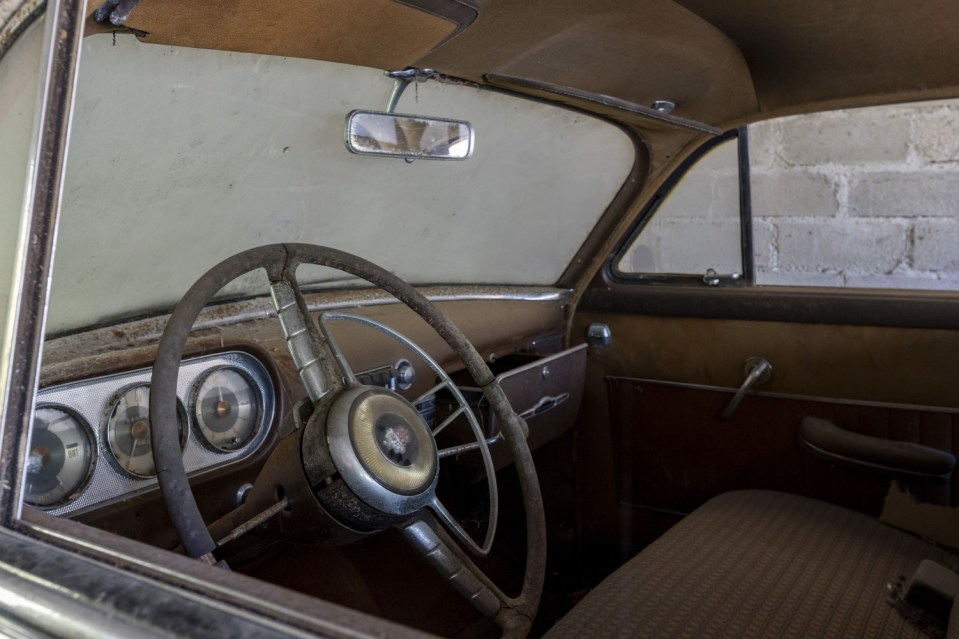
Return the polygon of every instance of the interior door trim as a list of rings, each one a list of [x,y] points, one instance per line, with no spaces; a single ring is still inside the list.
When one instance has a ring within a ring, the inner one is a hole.
[[[835,404],[874,408],[908,410],[913,411],[959,414],[959,408],[921,405],[902,403],[837,398],[833,397],[809,395],[767,391],[750,391],[747,396],[754,396],[778,399],[821,402]],[[615,375],[607,375],[606,380],[625,382],[666,386],[692,390],[724,392],[732,394],[736,392],[736,388],[722,386],[681,382]]]

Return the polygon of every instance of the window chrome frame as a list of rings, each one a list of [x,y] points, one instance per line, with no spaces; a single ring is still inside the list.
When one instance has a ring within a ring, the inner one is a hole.
[[[607,276],[616,281],[650,285],[690,285],[700,287],[704,286],[704,273],[659,273],[622,271],[619,267],[620,262],[656,214],[659,208],[688,173],[693,168],[712,150],[733,139],[737,139],[737,157],[740,223],[741,277],[733,278],[722,276],[717,286],[725,288],[754,286],[755,280],[755,269],[753,247],[749,157],[747,127],[742,126],[710,139],[692,153],[661,186],[647,204],[623,242],[619,244],[606,266]]]
[[[21,215],[7,323],[0,339],[0,388],[3,392],[0,405],[0,526],[13,527],[22,515],[23,474],[39,376],[51,271],[62,193],[63,164],[66,157],[83,25],[85,1],[81,0],[48,0],[44,18],[46,22],[41,62],[39,96],[29,159],[28,182]],[[39,15],[45,8],[41,3],[32,9]]]

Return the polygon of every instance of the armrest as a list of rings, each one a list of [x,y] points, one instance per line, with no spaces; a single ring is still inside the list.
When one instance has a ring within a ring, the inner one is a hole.
[[[808,451],[832,462],[900,478],[947,480],[956,465],[956,457],[946,451],[908,442],[895,441],[849,432],[825,420],[807,416],[802,419],[799,430],[799,442]]]

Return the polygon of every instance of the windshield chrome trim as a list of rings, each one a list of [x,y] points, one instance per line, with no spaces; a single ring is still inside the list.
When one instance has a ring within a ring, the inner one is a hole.
[[[573,294],[571,289],[537,286],[450,285],[442,286],[422,287],[418,289],[433,303],[481,301],[552,302],[565,305]],[[193,326],[194,331],[204,330],[275,317],[275,310],[268,296],[215,303],[201,312]],[[335,290],[304,292],[307,309],[310,313],[348,308],[367,307],[400,304],[398,300],[378,288],[345,291]],[[99,332],[113,333],[114,328],[121,325],[125,326],[124,333],[138,344],[158,340],[169,317],[169,312],[151,317],[115,320],[86,330],[48,336],[47,341],[66,339],[74,335],[83,334],[92,337]]]
[[[67,150],[76,76],[82,33],[84,0],[48,0],[41,72],[41,91],[25,203],[21,224],[7,326],[2,339],[2,360],[0,364],[0,386],[4,387],[1,407],[2,461],[0,465],[0,525],[9,526],[20,517],[22,510],[22,478],[39,374],[57,224],[62,193],[62,169]]]

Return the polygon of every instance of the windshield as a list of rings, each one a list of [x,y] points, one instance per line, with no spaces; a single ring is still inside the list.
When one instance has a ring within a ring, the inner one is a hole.
[[[630,172],[635,151],[632,139],[617,127],[579,113],[462,84],[433,81],[412,84],[403,95],[395,111],[470,121],[475,129],[475,153],[468,161],[446,162],[351,155],[344,143],[345,117],[354,109],[384,110],[393,82],[379,70],[318,61],[141,44],[133,36],[102,34],[84,39],[70,144],[48,323],[50,333],[70,330],[130,315],[171,308],[193,281],[215,263],[243,249],[273,242],[308,242],[336,247],[378,262],[414,284],[554,284]],[[233,284],[232,295],[256,293],[254,278]],[[327,282],[336,276],[318,270],[304,279]]]

